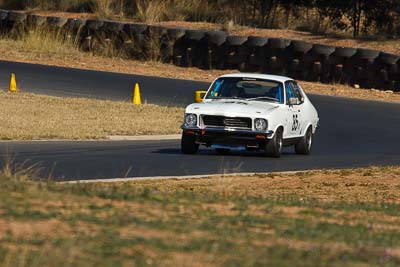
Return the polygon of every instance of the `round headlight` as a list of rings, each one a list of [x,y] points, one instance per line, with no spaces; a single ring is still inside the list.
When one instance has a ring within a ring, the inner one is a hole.
[[[188,126],[196,126],[197,124],[197,116],[194,114],[186,114],[185,119],[185,124]]]
[[[267,130],[268,125],[266,120],[264,119],[255,119],[255,124],[254,122],[255,130],[259,131],[263,131]]]

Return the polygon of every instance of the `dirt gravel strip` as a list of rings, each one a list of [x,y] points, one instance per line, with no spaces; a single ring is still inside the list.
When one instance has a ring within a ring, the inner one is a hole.
[[[121,178],[99,179],[90,179],[71,181],[66,181],[56,182],[59,184],[77,184],[100,183],[122,183],[136,181],[142,181],[165,180],[180,180],[203,179],[209,179],[221,177],[246,177],[260,175],[286,175],[306,173],[313,171],[319,171],[317,170],[301,170],[299,171],[295,171],[273,172],[257,173],[253,172],[235,173],[228,173],[210,174],[198,175],[176,176],[164,176],[142,177],[131,177]],[[338,172],[342,169],[337,169]]]

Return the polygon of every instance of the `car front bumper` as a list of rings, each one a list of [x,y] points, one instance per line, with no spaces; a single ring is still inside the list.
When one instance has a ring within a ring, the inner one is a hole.
[[[269,138],[273,135],[274,131],[257,131],[242,129],[223,127],[207,127],[203,128],[197,127],[189,127],[185,125],[182,125],[181,128],[184,132],[186,134],[195,136],[195,142],[199,144],[211,147],[232,149],[236,148],[253,149],[262,149],[265,145]]]

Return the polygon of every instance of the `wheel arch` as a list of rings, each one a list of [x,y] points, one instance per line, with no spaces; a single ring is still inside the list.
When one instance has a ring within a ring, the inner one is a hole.
[[[273,134],[269,139],[272,139],[275,135],[276,132],[280,129],[282,129],[283,136],[285,134],[284,130],[285,130],[284,126],[281,124],[277,124],[279,125],[275,126]]]
[[[310,127],[311,127],[312,133],[315,134],[316,129],[310,121],[305,128],[303,129],[305,129],[304,134],[304,136]]]

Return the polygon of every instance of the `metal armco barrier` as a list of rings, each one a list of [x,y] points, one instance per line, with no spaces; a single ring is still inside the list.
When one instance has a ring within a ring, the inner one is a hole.
[[[49,17],[8,10],[0,10],[0,34],[18,38],[22,36],[24,32],[39,27],[44,27],[74,41],[83,51],[93,51],[97,49],[117,50],[134,59],[147,59],[156,55],[164,62],[184,67],[196,67],[204,69],[234,69],[242,71],[286,75],[297,79],[327,83],[356,84],[363,88],[373,88],[400,92],[400,56],[379,51],[362,48],[337,47],[320,44],[314,44],[299,40],[292,40],[254,36],[231,36],[225,31],[209,31],[158,26],[135,23],[123,23],[106,20],[81,19]]]

